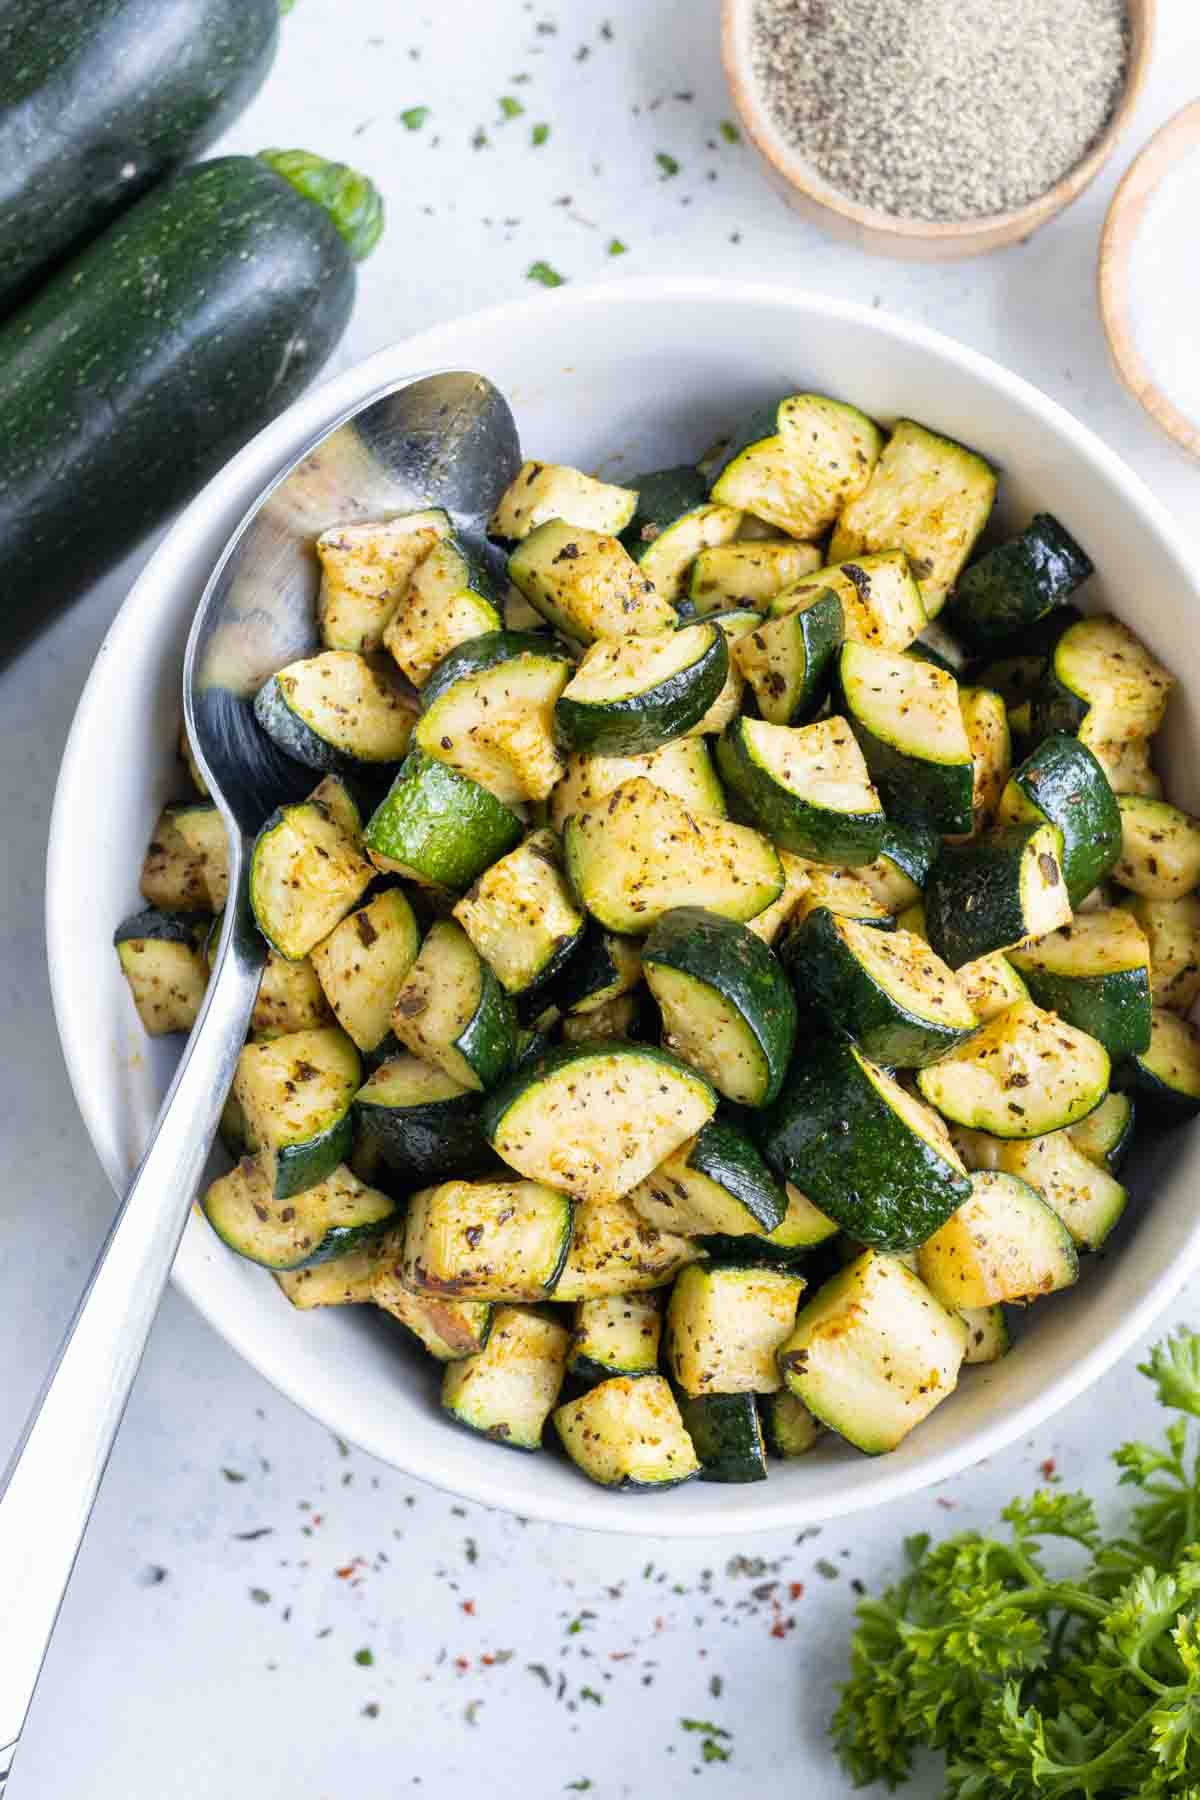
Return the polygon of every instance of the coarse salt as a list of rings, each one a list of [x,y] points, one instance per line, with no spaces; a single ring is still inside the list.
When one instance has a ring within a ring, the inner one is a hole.
[[[1200,423],[1200,149],[1197,145],[1169,170],[1149,199],[1133,241],[1129,273],[1130,322],[1135,346],[1156,385],[1184,417]]]

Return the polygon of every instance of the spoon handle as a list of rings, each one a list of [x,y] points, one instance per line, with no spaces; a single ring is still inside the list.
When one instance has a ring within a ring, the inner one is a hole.
[[[0,1796],[84,1532],[216,1130],[256,997],[266,951],[251,921],[244,883],[238,880],[241,845],[231,844],[231,895],[216,966],[201,1013],[154,1127],[153,1133],[0,1485],[0,1593],[4,1616],[0,1639]]]

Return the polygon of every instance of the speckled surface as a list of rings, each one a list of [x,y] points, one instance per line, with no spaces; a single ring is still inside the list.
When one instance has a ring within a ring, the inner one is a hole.
[[[473,1783],[500,1800],[538,1800],[582,1790],[601,1800],[688,1788],[750,1799],[774,1776],[805,1796],[850,1792],[825,1754],[823,1734],[858,1580],[872,1586],[893,1571],[904,1534],[980,1523],[1045,1465],[1118,1501],[1104,1463],[1108,1445],[1149,1425],[1134,1356],[1019,1450],[913,1501],[796,1543],[792,1533],[675,1546],[653,1538],[653,1502],[645,1502],[645,1545],[518,1522],[424,1488],[350,1451],[276,1395],[172,1293],[163,1309],[63,1615],[10,1789],[14,1800],[197,1800],[381,1800],[409,1790],[443,1798]],[[361,164],[382,182],[391,230],[363,275],[358,315],[338,357],[343,365],[420,326],[524,291],[528,265],[542,258],[567,277],[686,271],[772,277],[880,304],[942,328],[1030,377],[1114,442],[1199,537],[1196,470],[1161,440],[1110,376],[1093,298],[1094,253],[1105,201],[1137,146],[1192,93],[1200,49],[1200,16],[1177,0],[1163,6],[1156,65],[1128,143],[1094,192],[1029,244],[974,263],[912,267],[867,259],[794,222],[762,182],[748,150],[720,134],[727,108],[716,51],[717,0],[586,1],[534,10],[515,0],[449,0],[400,22],[391,0],[297,0],[270,85],[227,141],[230,149],[299,142]],[[0,1264],[0,1444],[13,1440],[111,1213],[111,1199],[74,1112],[50,1019],[41,924],[42,865],[55,769],[80,685],[141,555],[107,581],[0,681],[4,853],[0,860],[0,1014],[7,1053],[0,1111],[6,1154],[6,1253]],[[729,1760],[704,1763],[689,1717],[728,1729]],[[398,114],[420,104],[432,109],[421,131],[408,131]],[[502,123],[500,96],[515,97],[526,112]],[[1174,1313],[1196,1317],[1196,1287]],[[535,148],[530,128],[545,121],[551,136]]]

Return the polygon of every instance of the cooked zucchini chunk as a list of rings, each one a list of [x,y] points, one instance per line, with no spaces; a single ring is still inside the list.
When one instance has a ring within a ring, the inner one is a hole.
[[[336,1020],[322,988],[311,957],[292,962],[269,948],[250,1022],[250,1035],[256,1039],[266,1039],[334,1024]],[[205,947],[206,964],[211,968],[215,960],[223,923],[223,914],[212,920]]]
[[[453,920],[436,920],[393,1001],[391,1025],[397,1039],[418,1057],[437,1066],[462,1086],[480,1092],[500,1081],[513,1063],[516,1041],[516,1017],[513,1004],[489,964],[484,961],[461,926]]]
[[[936,829],[947,834],[969,834],[973,828],[974,768],[972,753],[960,707],[958,685],[953,677],[927,663],[850,643],[840,652],[838,679],[846,721],[858,742],[868,770],[886,807],[903,817],[927,818]]]
[[[1113,743],[1106,740],[1093,742],[1090,747],[1107,778],[1114,794],[1134,794],[1153,799],[1161,798],[1164,785],[1151,764],[1151,746],[1149,740],[1139,739],[1121,743]]]
[[[715,736],[722,732],[741,709],[745,698],[745,680],[731,652],[724,685],[708,711],[689,733],[692,737]],[[711,615],[709,621],[720,629],[730,650],[735,643],[758,625],[762,616],[748,608]]]
[[[1020,1002],[995,1018],[962,1046],[918,1074],[918,1085],[925,1099],[952,1122],[1002,1138],[1026,1139],[1066,1128],[1085,1118],[1103,1099],[1109,1086],[1110,1060],[1105,1048],[1089,1035],[1030,1002]]]
[[[198,903],[215,912],[221,911],[227,901],[229,880],[227,832],[219,811],[212,800],[197,800],[168,807],[155,830],[155,840],[161,843],[161,834],[168,814],[179,851],[192,861],[201,885],[202,897]],[[155,900],[142,884],[145,897],[169,910],[174,909],[171,901]],[[177,909],[188,910],[188,904],[181,900]],[[169,882],[171,875],[165,871],[162,878]],[[172,859],[168,853],[166,860],[169,865]],[[148,852],[146,868],[151,860]]]
[[[674,1382],[685,1394],[696,1396],[711,1393],[769,1393],[781,1386],[776,1354],[794,1326],[798,1304],[806,1284],[799,1274],[783,1269],[693,1264],[677,1277],[668,1305],[666,1319],[666,1352]]]
[[[839,1231],[838,1223],[823,1213],[789,1181],[785,1181],[786,1212],[781,1223],[764,1236],[748,1232],[744,1224],[736,1226],[734,1234],[704,1234],[698,1243],[714,1260],[774,1267],[793,1267],[819,1245],[828,1243]]]
[[[453,909],[455,917],[509,994],[523,994],[552,978],[572,952],[584,932],[585,918],[573,900],[562,870],[558,841],[550,830],[537,831],[483,873]]]
[[[746,922],[748,928],[768,946],[772,945],[793,916],[802,898],[811,885],[813,865],[788,851],[782,850],[778,853],[784,876],[784,886],[776,900]]]
[[[686,734],[703,719],[724,687],[728,671],[729,653],[724,633],[714,622],[698,622],[671,632],[603,640],[592,645],[556,702],[554,717],[560,739],[571,749],[602,756],[630,756],[648,753]]]
[[[1127,1093],[1110,1092],[1100,1106],[1078,1124],[1070,1128],[1070,1137],[1076,1148],[1090,1160],[1114,1175],[1118,1174],[1132,1140],[1135,1115],[1134,1102]]]
[[[778,595],[769,605],[772,616],[792,609],[808,591],[833,590],[842,606],[845,639],[896,654],[906,650],[926,627],[926,617],[920,592],[907,557],[902,550],[889,550],[882,553],[822,566],[802,583]]]
[[[723,1119],[713,1119],[694,1137],[683,1143],[628,1194],[639,1215],[655,1228],[688,1236],[765,1236],[784,1224],[789,1204],[783,1188],[752,1143],[738,1127]]]
[[[897,1258],[868,1249],[828,1281],[800,1311],[793,1331],[779,1351],[779,1364],[786,1386],[816,1418],[868,1454],[878,1454],[893,1448],[955,1388],[967,1345],[967,1328],[959,1317],[940,1304],[921,1280]]]
[[[715,771],[709,746],[695,735],[674,741],[649,754],[635,757],[616,757],[570,754],[565,773],[550,796],[550,823],[561,833],[569,815],[596,807],[626,781],[641,778],[682,801],[690,812],[723,819],[727,814],[725,796]]]
[[[377,1050],[391,1029],[390,1016],[395,997],[417,956],[421,937],[411,905],[400,889],[391,887],[343,919],[310,953],[311,965],[338,1022],[363,1053]]]
[[[556,1184],[577,1199],[611,1200],[627,1193],[713,1116],[717,1095],[703,1076],[668,1052],[611,1038],[553,1049],[519,1071],[484,1104],[484,1133],[503,1160],[526,1177]]]
[[[515,543],[527,537],[535,528],[552,520],[603,533],[618,534],[630,523],[638,504],[637,490],[603,482],[569,466],[527,460],[499,501],[488,524],[489,535],[505,542]]]
[[[1155,1006],[1186,1015],[1200,992],[1200,896],[1189,895],[1179,900],[1163,900],[1134,897],[1127,906],[1145,935],[1151,958],[1151,987]]]
[[[748,827],[691,812],[685,803],[639,776],[620,785],[602,806],[571,814],[565,822],[564,843],[568,880],[589,913],[607,930],[632,935],[645,934],[671,908],[693,903],[737,921],[751,919],[779,897],[785,883],[778,853],[767,839]]]
[[[273,1270],[293,1270],[329,1261],[356,1249],[365,1237],[375,1236],[396,1217],[396,1202],[389,1196],[360,1182],[345,1165],[335,1165],[324,1178],[301,1191],[280,1195],[269,1155],[244,1156],[228,1173],[210,1184],[201,1203],[206,1217],[222,1241],[246,1259]]]
[[[810,1197],[815,1206],[859,1241],[885,1249],[904,1250],[923,1242],[969,1194],[969,1180],[940,1117],[847,1040],[823,1039],[800,1046],[779,1099],[761,1117],[756,1134],[768,1164]]]
[[[505,805],[546,798],[562,773],[562,757],[554,742],[554,705],[571,675],[571,662],[565,649],[545,636],[495,631],[462,644],[441,661],[422,689],[421,712],[414,736],[415,747],[484,787]]]
[[[1078,1277],[1078,1259],[1073,1241],[1062,1221],[1026,1181],[1001,1171],[979,1171],[972,1178],[972,1195],[917,1252],[917,1272],[936,1298],[949,1309],[984,1308],[999,1302],[1025,1302],[1071,1285]]]
[[[646,1014],[641,993],[628,993],[609,1000],[589,1013],[568,1015],[561,1021],[561,1042],[576,1045],[591,1039],[613,1037],[635,1039],[654,1035],[646,1027]]]
[[[702,1071],[726,1098],[754,1108],[769,1104],[781,1087],[795,1040],[797,1015],[795,999],[778,960],[746,926],[699,907],[679,907],[663,915],[645,941],[642,956],[646,980],[663,1014],[663,1044]]]
[[[1070,1131],[1050,1132],[1032,1140],[1004,1143],[997,1158],[999,1169],[1017,1176],[1032,1186],[1063,1222],[1078,1250],[1098,1250],[1122,1215],[1128,1198],[1125,1188],[1077,1147]]]
[[[443,1378],[441,1402],[446,1412],[457,1422],[510,1448],[533,1452],[541,1447],[543,1428],[558,1399],[566,1369],[571,1336],[563,1324],[525,1307],[507,1304],[497,1307],[485,1348],[470,1357],[448,1363]]]
[[[249,1140],[269,1154],[275,1197],[285,1201],[326,1179],[349,1154],[353,1136],[351,1105],[361,1081],[361,1062],[354,1044],[339,1028],[333,1027],[290,1033],[265,1042],[247,1044],[240,1053],[232,1089],[243,1113]]]
[[[321,641],[327,649],[369,652],[380,649],[387,626],[419,564],[452,529],[448,515],[438,508],[379,521],[335,527],[318,537],[315,550],[323,571],[318,606]]]
[[[727,545],[737,536],[743,518],[741,509],[709,500],[706,478],[693,465],[681,465],[637,477],[636,486],[638,498],[636,511],[622,534],[622,541],[646,575],[651,578],[659,595],[672,603],[685,599],[689,572],[696,558],[705,548]]]
[[[1150,1044],[1147,1050],[1131,1058],[1119,1071],[1121,1085],[1145,1100],[1146,1109],[1166,1121],[1190,1118],[1200,1111],[1200,1035],[1191,1023],[1166,1010],[1155,1008],[1152,1015]]]
[[[711,487],[714,500],[749,511],[793,537],[809,541],[822,536],[846,504],[860,494],[870,478],[880,452],[883,437],[877,426],[857,409],[817,394],[795,394],[759,411],[739,435]]]
[[[904,930],[886,932],[837,915],[826,908],[816,908],[789,935],[782,954],[798,995],[821,1012],[831,1030],[848,1033],[871,1060],[889,1067],[922,1067],[963,1042],[976,1028],[978,1022],[954,974],[921,937]]]
[[[199,946],[208,927],[207,914],[169,913],[150,907],[122,922],[114,935],[114,945],[142,1025],[150,1036],[191,1031],[201,1009],[208,978],[208,964]]]
[[[151,907],[164,912],[202,912],[219,909],[213,907],[205,848],[192,843],[179,828],[179,815],[189,809],[167,806],[156,821],[144,858],[139,883],[141,893]]]
[[[845,720],[835,716],[798,729],[745,718],[734,721],[719,741],[716,757],[722,777],[751,818],[779,846],[814,861],[840,865],[857,865],[872,862],[882,847],[885,823],[881,802],[859,748]]]
[[[368,822],[364,842],[373,864],[382,871],[409,877],[424,885],[457,892],[469,885],[480,873],[517,843],[523,833],[520,819],[483,786],[440,761],[414,750],[406,757],[388,793]]]
[[[1161,724],[1174,679],[1127,627],[1109,615],[1083,618],[1068,628],[1055,644],[1047,672],[1033,699],[1033,728],[1038,738],[1052,732],[1076,734],[1090,747],[1101,742],[1119,743],[1151,737]]]
[[[843,640],[842,605],[833,589],[814,586],[794,609],[759,624],[736,639],[731,649],[735,664],[752,689],[760,715],[772,723],[785,726],[807,722],[819,711],[828,693],[835,658]]]
[[[692,1397],[681,1395],[679,1403],[684,1427],[700,1460],[702,1480],[724,1483],[744,1483],[768,1479],[766,1447],[758,1400],[749,1392],[721,1392]]]
[[[484,567],[473,560],[458,541],[448,538],[434,547],[415,569],[382,637],[385,649],[414,686],[421,688],[439,662],[458,646],[478,636],[498,631],[502,626],[497,597]]]
[[[396,1270],[399,1280],[412,1291],[498,1302],[536,1301],[550,1297],[562,1271],[572,1236],[572,1205],[566,1195],[534,1181],[515,1179],[452,1180],[418,1191],[411,1198],[405,1224],[403,1249]]]
[[[616,936],[589,922],[583,940],[570,959],[555,987],[558,1004],[581,1020],[632,992],[642,979],[641,945],[637,940]]]
[[[254,717],[261,728],[289,757],[316,770],[352,774],[363,765],[398,763],[407,749],[417,707],[391,674],[355,651],[327,650],[315,656],[291,663],[274,674],[260,688],[254,700]]]
[[[791,1459],[808,1453],[815,1445],[821,1434],[821,1425],[797,1397],[784,1387],[764,1398],[761,1407],[764,1434],[770,1455],[779,1459]]]
[[[1133,892],[1150,900],[1179,900],[1200,884],[1200,820],[1167,803],[1134,795],[1122,795],[1118,797],[1121,828],[1121,850],[1112,870],[1116,880]]]
[[[406,1225],[402,1222],[391,1228],[378,1243],[370,1297],[374,1304],[395,1319],[434,1359],[446,1363],[477,1354],[486,1345],[493,1323],[495,1309],[489,1302],[413,1292],[400,1281]]]
[[[369,1236],[356,1247],[325,1262],[290,1271],[278,1271],[275,1276],[278,1286],[291,1305],[298,1310],[308,1310],[320,1307],[370,1303],[373,1298],[373,1287],[387,1241],[387,1233]]]
[[[650,1291],[670,1285],[680,1270],[698,1259],[702,1251],[694,1242],[671,1231],[656,1229],[640,1216],[627,1199],[583,1200],[575,1208],[574,1228],[570,1248],[554,1293],[555,1301],[580,1301]]]
[[[1038,513],[1022,533],[986,552],[960,575],[949,607],[955,628],[977,655],[1016,639],[1065,602],[1093,572],[1093,564],[1081,547],[1052,514]]]
[[[960,444],[908,419],[901,419],[883,450],[865,490],[846,505],[834,529],[829,552],[834,561],[898,547],[906,553],[918,582],[926,614],[931,620],[940,612],[992,510],[996,488],[996,473],[981,457]]]
[[[764,611],[774,598],[814,572],[821,564],[821,553],[816,546],[784,538],[746,542],[738,541],[701,550],[692,566],[687,595],[699,616],[734,608]]]
[[[1070,924],[1009,954],[1013,966],[1024,980],[1035,1003],[1101,1043],[1113,1062],[1147,1049],[1151,1036],[1151,972],[1149,944],[1135,919],[1121,908],[1078,913]]]
[[[1005,1356],[1011,1347],[1010,1334],[1003,1306],[999,1302],[985,1308],[960,1308],[957,1313],[967,1329],[968,1337],[964,1366],[974,1366],[988,1364],[999,1360]]]
[[[510,579],[527,600],[552,626],[579,642],[589,644],[601,638],[672,630],[678,621],[675,610],[615,536],[553,520],[538,527],[514,549],[507,565]]]
[[[866,886],[887,912],[897,914],[919,903],[931,869],[941,847],[941,835],[926,822],[887,820],[883,847],[875,862],[853,869],[854,876]]]
[[[1003,791],[996,817],[1000,826],[1046,821],[1058,827],[1063,836],[1062,865],[1071,906],[1077,906],[1110,873],[1121,851],[1122,823],[1118,803],[1100,765],[1090,750],[1073,737],[1058,733],[1045,738],[1015,771]]]
[[[318,790],[308,800],[278,809],[261,827],[251,852],[250,899],[257,926],[271,947],[288,960],[302,960],[353,909],[374,876],[372,867]]]
[[[797,929],[812,912],[824,909],[841,918],[848,918],[880,930],[890,931],[895,928],[895,921],[885,903],[877,897],[873,885],[863,878],[863,870],[832,868],[816,864],[808,864],[809,878],[793,909],[793,924]]]
[[[972,833],[978,834],[992,823],[1011,770],[1012,762],[1011,734],[1005,705],[998,692],[982,687],[959,686],[959,707],[973,762]]]
[[[379,1148],[384,1163],[396,1173],[419,1183],[486,1169],[492,1160],[480,1126],[478,1093],[454,1080],[443,1071],[406,1053],[381,1062],[355,1094],[353,1112],[362,1140]]]
[[[576,1302],[568,1371],[577,1378],[592,1384],[616,1376],[635,1377],[657,1373],[662,1317],[657,1297],[654,1293],[630,1293],[601,1296]]]
[[[586,1476],[604,1487],[629,1491],[659,1491],[700,1474],[700,1464],[667,1381],[662,1376],[650,1375],[638,1378],[614,1377],[600,1383],[580,1398],[557,1408],[553,1421],[567,1455]]]
[[[995,829],[970,842],[945,845],[930,874],[925,896],[925,920],[930,942],[941,957],[954,969],[1015,945],[1030,937],[1039,938],[1071,921],[1072,913],[1062,869],[1062,834],[1053,823],[1029,824]]]

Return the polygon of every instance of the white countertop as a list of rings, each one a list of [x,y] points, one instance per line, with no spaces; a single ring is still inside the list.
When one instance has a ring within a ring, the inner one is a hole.
[[[1051,1459],[1064,1480],[1117,1499],[1105,1458],[1112,1443],[1156,1428],[1132,1354],[1078,1405],[1004,1459],[919,1498],[796,1543],[794,1533],[686,1544],[581,1535],[464,1507],[340,1445],[255,1376],[173,1292],[164,1305],[62,1617],[11,1786],[12,1800],[199,1800],[382,1800],[412,1790],[442,1799],[469,1783],[497,1800],[536,1800],[574,1790],[607,1800],[685,1786],[750,1799],[777,1773],[802,1796],[850,1793],[822,1742],[858,1580],[874,1586],[895,1573],[902,1536],[986,1522]],[[425,324],[525,292],[527,266],[544,258],[569,279],[682,270],[764,276],[869,301],[923,320],[1002,360],[1061,400],[1121,450],[1200,540],[1200,474],[1157,435],[1110,375],[1092,292],[1099,226],[1116,179],[1153,128],[1195,94],[1200,76],[1200,10],[1165,0],[1153,72],[1134,125],[1108,176],[1030,244],[967,263],[919,266],[868,259],[794,220],[764,184],[748,148],[724,141],[718,125],[729,112],[716,52],[718,0],[438,1],[424,13],[384,0],[296,0],[272,79],[225,147],[303,144],[363,166],[386,192],[390,230],[369,264],[339,367]],[[111,1214],[111,1198],[74,1110],[51,1021],[41,921],[44,849],[56,764],[94,650],[144,554],[110,578],[0,680],[4,780],[0,867],[0,1008],[4,1021],[5,1258],[0,1263],[0,1455],[16,1433]],[[681,1719],[710,1719],[733,1732],[731,1760],[704,1765]],[[407,131],[398,114],[420,104],[433,109],[421,131]],[[679,174],[661,180],[656,152],[677,158]],[[527,110],[501,123],[502,94]],[[534,149],[529,128],[543,120],[552,135]],[[1196,1285],[1175,1312],[1195,1318]]]

